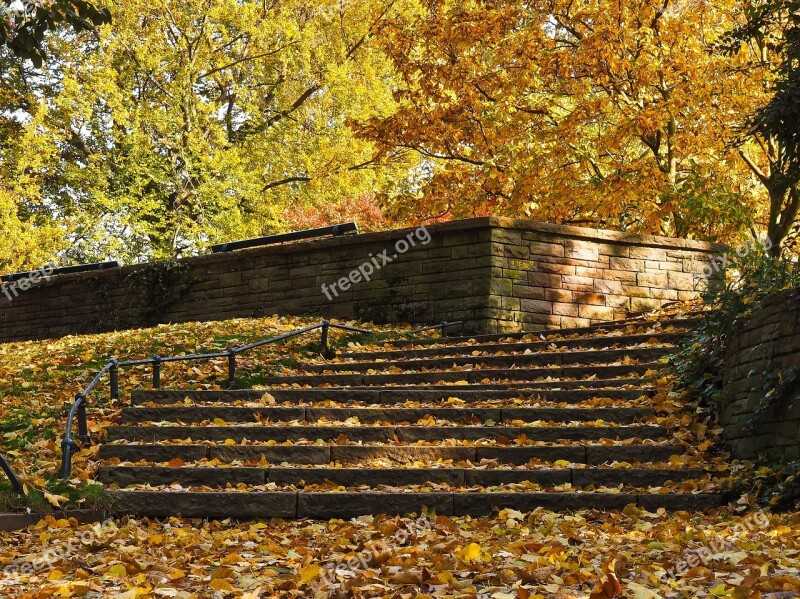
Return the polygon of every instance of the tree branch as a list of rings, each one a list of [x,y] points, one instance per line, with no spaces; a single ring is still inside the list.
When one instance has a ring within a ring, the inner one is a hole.
[[[765,187],[769,188],[770,184],[770,179],[750,157],[741,149],[739,149],[738,153],[743,160]]]
[[[292,177],[288,177],[268,184],[263,187],[261,191],[265,192],[271,189],[288,184],[298,182],[310,182],[311,178],[307,176],[296,176]]]

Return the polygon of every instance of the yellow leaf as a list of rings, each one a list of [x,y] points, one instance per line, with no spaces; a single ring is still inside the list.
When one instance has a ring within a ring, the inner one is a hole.
[[[46,500],[52,505],[56,507],[61,507],[61,504],[69,500],[68,496],[60,495],[56,495],[49,493],[45,490],[44,495]]]
[[[457,556],[463,561],[468,564],[474,561],[480,561],[482,550],[481,546],[475,543],[471,543],[458,552],[457,551]]]
[[[234,592],[235,590],[233,586],[226,580],[221,578],[217,578],[210,581],[209,585],[212,589],[224,591]]]
[[[212,579],[227,579],[232,577],[234,573],[232,569],[227,567],[221,567],[212,575]]]
[[[310,565],[300,569],[300,577],[299,584],[306,584],[312,580],[316,579],[320,574],[321,570],[321,566],[318,564],[310,564]]]
[[[127,578],[127,572],[125,566],[121,564],[116,564],[107,571],[106,576],[110,577],[119,578]]]

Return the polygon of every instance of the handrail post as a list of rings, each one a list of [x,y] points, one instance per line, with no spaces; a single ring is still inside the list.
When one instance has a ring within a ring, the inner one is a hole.
[[[0,454],[0,468],[4,471],[10,482],[15,493],[20,495],[24,495],[24,490],[23,486],[19,480],[2,454]]]
[[[236,364],[236,359],[237,355],[234,348],[228,348],[227,352],[228,354],[228,387],[232,389],[235,388]]]
[[[335,354],[330,350],[329,346],[329,342],[330,320],[323,320],[321,330],[321,345],[320,352],[323,357],[328,358],[332,358]]]
[[[161,357],[157,354],[153,356],[153,389],[160,389],[161,383]]]
[[[62,442],[62,458],[61,479],[66,480],[70,479],[71,466],[72,452],[79,449],[76,443],[71,438],[65,437]]]
[[[440,337],[443,338],[447,337],[448,335],[447,329],[449,325],[448,321],[445,320],[440,323]]]
[[[86,405],[86,398],[82,393],[78,393],[75,398],[78,403],[77,413],[78,425],[78,437],[81,442],[85,444],[89,444],[91,440],[88,431],[88,427]]]
[[[112,402],[119,400],[119,370],[118,361],[115,359],[110,360],[111,367],[109,371],[110,375],[110,398]]]

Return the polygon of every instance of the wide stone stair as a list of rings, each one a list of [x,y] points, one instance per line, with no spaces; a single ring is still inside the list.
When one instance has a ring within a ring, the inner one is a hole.
[[[263,518],[342,518],[374,513],[407,513],[430,509],[439,514],[487,514],[498,507],[529,510],[539,506],[562,510],[586,508],[621,509],[632,503],[643,509],[707,510],[725,501],[716,471],[693,435],[690,416],[683,414],[680,396],[671,390],[668,357],[685,334],[698,322],[697,318],[665,318],[655,321],[643,319],[557,332],[495,335],[385,343],[377,346],[352,346],[333,360],[307,360],[265,378],[265,388],[221,391],[143,390],[133,392],[131,406],[123,408],[118,425],[110,427],[100,453],[99,480],[109,488],[118,512],[152,516]]]

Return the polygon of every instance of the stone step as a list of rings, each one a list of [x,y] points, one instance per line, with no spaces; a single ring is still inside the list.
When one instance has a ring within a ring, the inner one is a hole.
[[[438,345],[462,345],[470,342],[483,343],[489,343],[506,340],[518,340],[532,334],[539,334],[550,335],[560,338],[565,338],[575,335],[594,335],[600,337],[608,337],[605,333],[626,329],[632,326],[644,329],[641,333],[646,335],[646,330],[653,328],[662,331],[672,328],[684,330],[692,330],[703,322],[703,316],[692,316],[690,317],[670,318],[653,321],[638,319],[629,319],[570,329],[553,329],[542,331],[515,332],[484,335],[460,336],[453,336],[441,338],[436,337],[421,339],[411,339],[391,341],[383,344],[388,347],[420,347]]]
[[[515,439],[524,435],[530,441],[554,442],[566,440],[633,439],[664,439],[669,432],[663,427],[654,425],[602,426],[423,426],[355,426],[336,425],[328,426],[280,426],[257,425],[245,426],[107,426],[107,441],[122,440],[152,442],[172,440],[225,441],[229,439],[239,442],[246,440],[259,442],[278,441],[319,440],[337,442],[343,435],[348,443],[387,443],[395,440],[401,442],[494,439]]]
[[[711,474],[698,467],[674,468],[676,456],[699,464],[693,451],[674,441],[668,428],[652,423],[659,408],[653,404],[671,353],[701,318],[689,317],[655,321],[636,319],[564,331],[548,331],[542,340],[525,333],[384,343],[384,350],[347,351],[331,362],[316,361],[291,368],[295,375],[266,377],[268,388],[224,391],[140,390],[133,392],[131,407],[123,407],[118,425],[106,427],[107,443],[99,447],[99,481],[118,488],[110,491],[116,513],[158,517],[271,518],[350,518],[367,514],[402,514],[430,509],[441,515],[486,515],[504,506],[526,512],[539,507],[558,510],[619,509],[632,504],[644,509],[702,510],[717,507],[727,499],[720,493],[664,493],[668,489],[713,488]]]
[[[638,487],[661,486],[670,481],[674,482],[700,478],[705,474],[701,469],[579,468],[537,469],[488,469],[449,467],[427,468],[377,468],[361,467],[355,468],[239,467],[223,468],[192,466],[173,467],[163,466],[101,466],[97,478],[99,482],[124,487],[137,484],[218,487],[241,484],[257,486],[268,484],[302,486],[329,482],[341,486],[367,486],[372,487],[435,484],[446,484],[456,487],[494,486],[515,483],[530,482],[545,486],[569,484],[576,488],[628,485]]]
[[[578,378],[583,377],[612,378],[640,376],[651,370],[660,370],[665,366],[658,362],[647,362],[639,364],[568,366],[542,367],[538,368],[476,369],[457,371],[450,370],[389,374],[328,374],[285,376],[268,376],[263,379],[265,385],[287,385],[292,384],[314,386],[327,385],[348,386],[381,386],[466,381],[470,383],[479,383],[483,381],[534,381],[548,377],[559,378]]]
[[[159,408],[141,407],[126,407],[121,410],[120,424],[127,425],[148,422],[172,422],[195,423],[218,419],[228,422],[283,422],[296,421],[310,423],[324,419],[340,423],[354,417],[362,423],[387,422],[392,423],[414,423],[429,416],[439,420],[474,424],[491,420],[497,423],[508,423],[518,420],[528,422],[545,421],[550,422],[599,421],[629,424],[654,416],[654,409],[633,407],[607,408],[543,408],[509,407],[496,408],[480,407],[442,407],[420,408],[386,407],[375,408],[363,407],[291,407],[279,406],[257,407],[222,406],[172,406]]]
[[[502,399],[526,398],[532,400],[571,403],[578,403],[594,398],[632,400],[653,395],[655,389],[635,387],[622,389],[600,386],[614,381],[601,381],[583,380],[579,384],[591,386],[586,389],[563,389],[549,390],[545,387],[527,383],[515,385],[491,385],[477,384],[379,387],[340,387],[292,389],[209,391],[151,390],[135,390],[132,394],[133,406],[149,403],[164,405],[182,404],[187,400],[199,403],[220,403],[240,401],[259,401],[267,392],[278,402],[306,403],[311,404],[326,401],[335,401],[339,403],[360,402],[371,404],[397,404],[409,401],[437,402],[454,397],[466,402]],[[619,381],[647,380],[626,378]]]
[[[122,462],[139,462],[166,463],[176,459],[186,462],[194,462],[206,459],[227,463],[236,460],[252,460],[257,462],[265,459],[271,464],[326,465],[337,463],[344,465],[360,465],[370,460],[383,459],[395,464],[412,464],[418,461],[452,460],[456,462],[468,461],[477,464],[484,460],[496,460],[498,464],[525,465],[534,460],[551,463],[562,460],[576,464],[599,465],[616,462],[645,463],[668,461],[671,456],[681,456],[685,451],[680,445],[660,444],[604,445],[600,444],[525,446],[474,446],[333,445],[246,445],[156,444],[106,444],[99,447],[100,460],[118,459]]]
[[[261,492],[134,491],[117,490],[108,492],[113,502],[112,511],[119,514],[154,517],[167,517],[179,514],[186,518],[224,518],[247,519],[286,518],[346,519],[371,514],[396,514],[421,513],[425,510],[434,510],[437,515],[488,515],[497,509],[509,508],[525,512],[541,507],[552,510],[608,509],[621,510],[631,504],[650,511],[657,509],[699,511],[717,508],[726,501],[724,495],[707,493],[697,494],[600,493],[501,493],[479,492],[393,493],[386,492],[318,493],[286,491]]]
[[[462,355],[468,355],[475,351],[489,353],[521,353],[525,351],[552,353],[551,347],[574,349],[614,349],[634,346],[655,340],[659,343],[675,346],[687,336],[686,331],[676,333],[660,333],[633,335],[607,336],[571,339],[541,340],[526,342],[505,343],[501,342],[483,344],[467,342],[463,345],[448,344],[448,345],[409,350],[355,351],[342,352],[336,359],[337,362],[355,361],[364,361],[382,359],[389,361]],[[544,332],[545,337],[550,333]]]
[[[424,369],[445,370],[453,366],[475,365],[482,369],[519,366],[544,366],[563,365],[608,364],[628,359],[640,362],[653,362],[674,353],[677,349],[668,347],[645,348],[539,353],[493,356],[475,356],[467,355],[455,357],[388,361],[346,362],[342,363],[302,364],[296,368],[307,373],[352,372],[380,371],[392,367],[400,368],[406,371]]]

